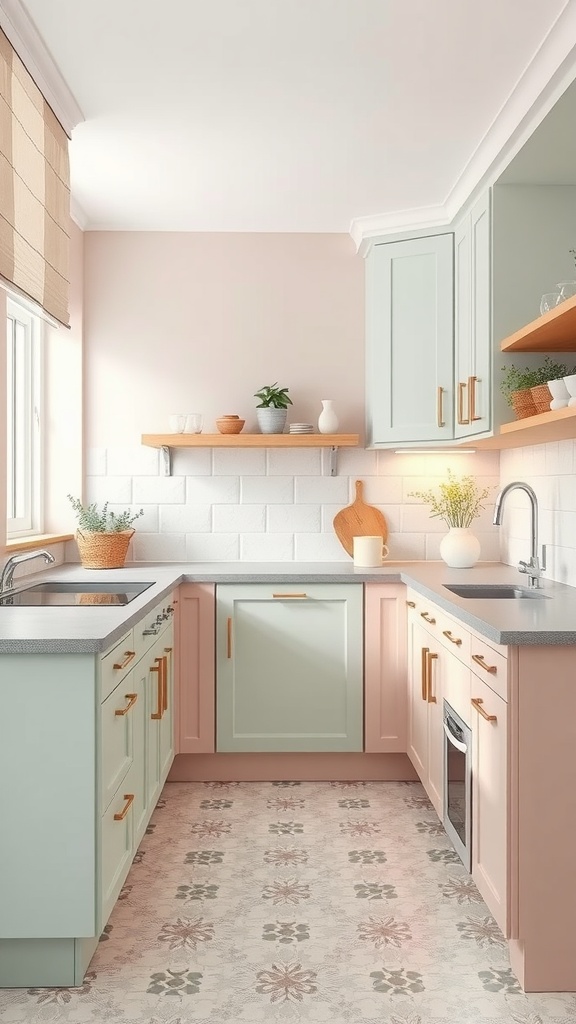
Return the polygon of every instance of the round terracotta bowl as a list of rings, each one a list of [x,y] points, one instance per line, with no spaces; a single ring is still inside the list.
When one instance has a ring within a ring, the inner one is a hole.
[[[217,419],[216,422],[217,427],[220,433],[227,434],[239,434],[245,425],[245,420],[240,418],[236,415],[227,415]]]

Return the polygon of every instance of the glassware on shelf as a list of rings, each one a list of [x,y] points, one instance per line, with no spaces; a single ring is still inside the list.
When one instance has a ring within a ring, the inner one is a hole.
[[[540,303],[540,313],[543,314],[554,308],[560,300],[560,292],[558,291],[543,294]]]
[[[556,283],[559,290],[557,302],[559,304],[572,296],[576,295],[576,280],[574,280]]]

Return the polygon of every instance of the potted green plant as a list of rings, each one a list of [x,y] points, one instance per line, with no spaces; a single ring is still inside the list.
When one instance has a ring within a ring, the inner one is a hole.
[[[272,385],[263,387],[253,396],[260,399],[257,409],[257,418],[261,433],[282,433],[286,422],[288,405],[293,405],[292,401],[288,395],[289,388],[278,388],[276,382]]]
[[[517,418],[522,418],[549,410],[552,395],[548,385],[549,381],[557,380],[566,376],[568,372],[566,365],[554,362],[548,355],[539,367],[533,368],[526,367],[522,369],[517,367],[513,364],[503,369],[504,373],[501,382],[501,390],[505,397],[516,413]]]
[[[483,502],[489,493],[489,488],[479,489],[473,476],[465,476],[459,479],[448,469],[447,473],[448,479],[438,485],[438,493],[432,490],[412,492],[408,496],[420,498],[431,506],[430,516],[442,519],[448,525],[449,530],[440,543],[440,555],[447,565],[458,568],[473,567],[480,555],[480,543],[470,528],[473,520],[479,516],[484,507]]]
[[[68,493],[68,498],[77,516],[78,525],[75,537],[78,546],[82,567],[87,568],[120,568],[124,565],[129,543],[135,531],[131,528],[134,521],[144,514],[143,508],[134,514],[129,510],[118,513],[109,510],[109,502],[104,503],[100,508],[95,502],[85,506],[79,500]]]

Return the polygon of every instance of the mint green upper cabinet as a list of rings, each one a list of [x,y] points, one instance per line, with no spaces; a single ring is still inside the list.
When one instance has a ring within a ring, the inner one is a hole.
[[[367,444],[371,446],[389,446],[394,444],[449,440],[453,438],[453,234],[445,233],[431,236],[374,244],[367,257],[366,278]]]
[[[362,653],[363,633],[363,597],[361,584],[259,584],[217,586],[217,751],[363,751],[362,721],[363,689]]]
[[[455,291],[455,407],[454,438],[464,438],[491,430],[492,382],[491,298],[491,241],[490,192],[486,193],[456,226],[454,243],[455,255],[454,267]]]

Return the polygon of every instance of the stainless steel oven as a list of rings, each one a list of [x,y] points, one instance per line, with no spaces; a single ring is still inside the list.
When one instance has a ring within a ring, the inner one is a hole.
[[[443,705],[444,755],[443,788],[444,792],[444,814],[443,823],[447,833],[466,868],[471,871],[471,799],[472,795],[471,782],[471,730],[445,699]]]

